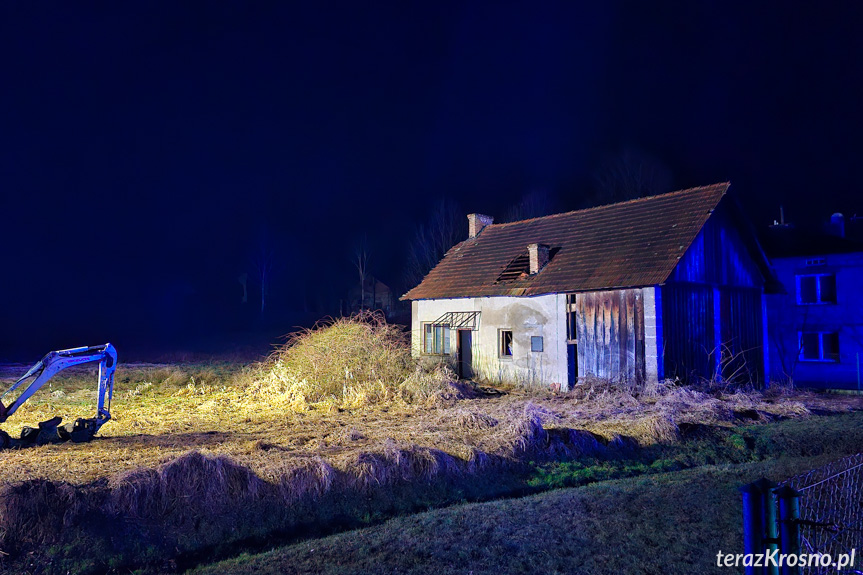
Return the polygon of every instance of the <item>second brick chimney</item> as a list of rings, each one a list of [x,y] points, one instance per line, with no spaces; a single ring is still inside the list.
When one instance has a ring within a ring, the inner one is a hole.
[[[469,222],[469,238],[475,238],[481,232],[483,228],[493,223],[493,217],[476,213],[467,215]]]
[[[534,243],[528,245],[529,259],[529,272],[531,276],[539,272],[549,261],[549,245]]]

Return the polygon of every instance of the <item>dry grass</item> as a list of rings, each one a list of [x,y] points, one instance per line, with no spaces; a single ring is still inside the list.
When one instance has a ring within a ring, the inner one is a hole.
[[[313,501],[351,491],[369,494],[393,486],[453,481],[487,470],[497,470],[536,461],[591,455],[614,448],[677,442],[682,424],[733,425],[808,415],[810,410],[839,412],[863,408],[863,397],[828,398],[809,394],[740,392],[729,394],[657,384],[640,390],[591,380],[566,395],[510,389],[506,395],[486,395],[454,382],[446,369],[418,370],[405,354],[403,334],[370,316],[336,323],[299,335],[264,363],[250,367],[222,365],[185,366],[129,365],[118,367],[113,417],[91,444],[66,444],[0,451],[0,540],[48,541],[57,535],[32,525],[75,525],[84,510],[137,523],[167,522],[179,529],[200,517],[233,517],[238,507],[252,513],[264,506],[269,513],[320,513]],[[77,370],[61,374],[3,426],[11,433],[57,414],[69,418],[93,415],[95,371]],[[208,535],[210,545],[230,536],[231,519]],[[339,351],[347,345],[362,361]]]
[[[401,327],[389,324],[380,316],[370,313],[348,318],[339,318],[310,330],[304,330],[291,335],[286,345],[274,353],[267,361],[253,369],[247,375],[251,381],[249,392],[254,399],[266,398],[287,409],[297,410],[320,404],[345,408],[354,408],[394,399],[403,388],[410,399],[431,395],[441,387],[441,378],[424,374],[415,368],[406,334]]]
[[[863,407],[860,397],[829,398],[808,394],[768,396],[755,392],[715,395],[680,387],[660,386],[639,395],[598,381],[567,394],[531,394],[514,389],[502,397],[469,395],[452,386],[442,389],[450,376],[444,371],[420,374],[411,370],[406,380],[390,387],[389,399],[367,403],[361,408],[351,408],[351,402],[297,400],[291,389],[262,386],[248,375],[264,366],[244,370],[237,366],[142,366],[120,366],[113,410],[115,416],[92,443],[51,445],[0,452],[1,483],[40,478],[84,484],[100,478],[111,478],[142,468],[155,468],[194,450],[210,456],[226,456],[268,481],[277,482],[294,467],[304,468],[314,457],[343,472],[364,453],[385,454],[390,443],[436,449],[468,464],[489,456],[516,458],[543,450],[559,450],[562,435],[574,430],[607,440],[630,441],[643,445],[676,441],[679,425],[687,423],[727,426],[790,417],[806,417],[810,409],[837,412]],[[93,415],[95,373],[76,373],[53,380],[51,390],[43,390],[3,426],[10,434],[58,414],[67,418]],[[402,391],[410,380],[433,379],[434,384],[410,394]]]

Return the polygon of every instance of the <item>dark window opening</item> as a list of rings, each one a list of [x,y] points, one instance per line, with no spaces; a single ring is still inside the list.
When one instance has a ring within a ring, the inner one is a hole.
[[[799,304],[813,304],[836,303],[837,299],[836,294],[836,279],[834,274],[814,274],[810,275],[797,275],[797,299]]]
[[[836,294],[836,282],[835,275],[824,275],[819,277],[820,280],[819,285],[819,300],[823,303],[834,303],[837,301]]]
[[[576,342],[577,338],[577,328],[576,305],[576,294],[567,294],[566,299],[567,338],[567,342],[571,344]]]
[[[803,333],[801,336],[801,359],[808,360],[817,360],[821,359],[820,354],[820,333]]]
[[[800,334],[800,359],[804,361],[828,361],[839,362],[839,339],[838,332],[805,332]]]
[[[816,276],[799,276],[799,284],[798,299],[799,303],[817,303],[817,297]]]
[[[500,357],[512,357],[513,353],[513,334],[512,330],[500,330],[499,335],[500,348],[499,353]]]
[[[839,361],[839,339],[838,332],[833,332],[831,333],[822,333],[822,359],[830,361]]]

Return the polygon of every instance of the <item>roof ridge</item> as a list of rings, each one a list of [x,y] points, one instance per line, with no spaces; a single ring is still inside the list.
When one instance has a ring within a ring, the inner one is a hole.
[[[637,199],[508,223],[487,225],[495,230],[458,242],[420,283],[401,298],[414,300],[463,297],[528,296],[575,291],[587,291],[661,284],[666,281],[714,211],[727,195],[730,183],[722,182]],[[540,275],[500,282],[501,274],[518,254],[525,252],[525,246],[539,239],[559,248],[560,252]],[[739,225],[729,219],[726,225]]]
[[[585,208],[530,218],[510,222],[494,223],[487,226],[496,228],[538,220],[570,215],[577,213],[589,212],[629,204],[637,203],[662,197],[676,196],[718,186],[726,186],[726,190],[730,185],[730,181],[726,181],[707,185],[688,188],[660,194],[655,194],[651,196],[647,196]]]

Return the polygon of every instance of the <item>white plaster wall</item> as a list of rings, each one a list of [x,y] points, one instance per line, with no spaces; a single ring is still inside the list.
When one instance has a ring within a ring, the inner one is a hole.
[[[422,356],[422,323],[433,322],[447,312],[480,311],[478,330],[473,332],[473,367],[476,379],[530,385],[543,385],[567,387],[567,368],[565,294],[551,294],[533,297],[492,297],[422,300],[412,301],[412,348],[415,356]],[[498,329],[511,329],[513,333],[513,358],[498,358]],[[543,352],[531,352],[530,336],[543,336]],[[452,333],[451,340],[451,359],[456,360],[456,334]]]

